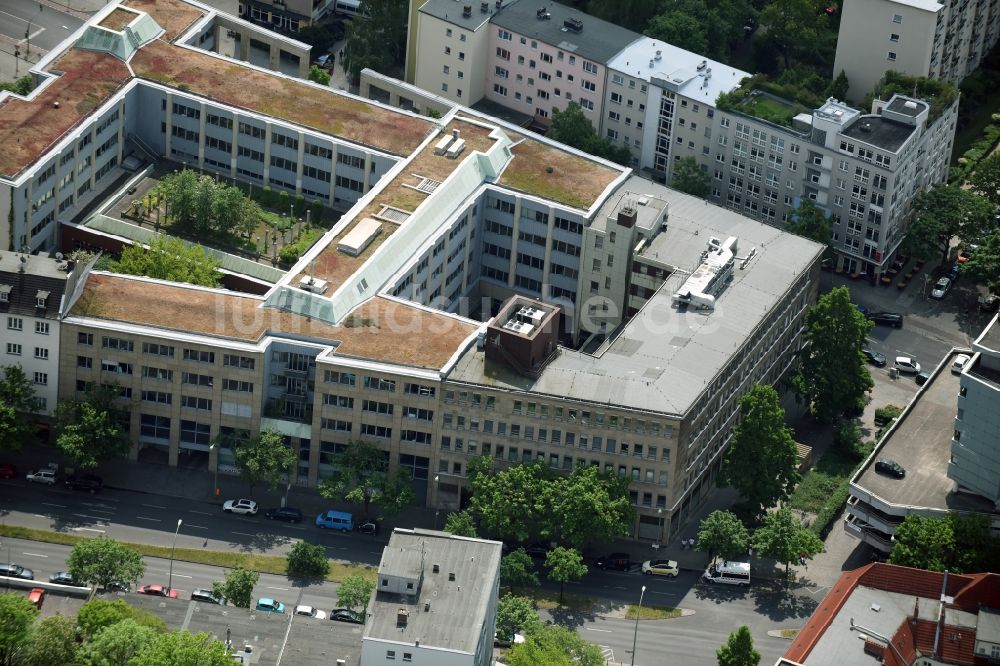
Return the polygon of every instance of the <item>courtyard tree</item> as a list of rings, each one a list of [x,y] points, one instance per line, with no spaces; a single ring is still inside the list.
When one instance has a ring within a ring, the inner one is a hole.
[[[201,246],[172,237],[161,235],[157,235],[150,239],[147,249],[140,244],[133,244],[123,249],[120,258],[112,262],[109,268],[112,272],[135,275],[176,282],[180,282],[212,287],[218,286],[221,282],[220,263]]]
[[[828,423],[839,419],[844,412],[860,404],[874,384],[861,351],[873,324],[862,315],[850,299],[850,290],[846,287],[839,287],[820,297],[817,303],[809,309],[806,318],[807,329],[798,372],[792,380],[797,395],[805,399],[819,419]]]
[[[991,202],[995,208],[1000,208],[1000,153],[995,153],[979,163],[970,179],[970,185],[974,191]]]
[[[559,604],[563,604],[563,595],[565,582],[578,580],[587,574],[588,568],[583,562],[582,556],[578,550],[559,546],[549,551],[546,556],[545,567],[549,570],[548,579],[560,583]]]
[[[74,581],[89,584],[105,590],[114,582],[127,582],[133,585],[144,576],[145,564],[141,554],[129,546],[105,536],[96,538],[84,539],[75,544],[67,560],[67,568]]]
[[[41,408],[41,403],[35,393],[33,385],[20,365],[3,366],[3,371],[0,377],[0,448],[10,450],[19,450],[26,444],[30,442],[35,433],[35,415]]]
[[[676,0],[662,7],[663,12],[649,20],[643,34],[654,39],[660,39],[714,59],[729,62],[734,48],[742,42],[745,36],[744,26],[748,20],[756,15],[754,7],[745,0]]]
[[[791,431],[785,424],[784,415],[777,392],[769,385],[758,384],[752,387],[740,400],[740,421],[735,429],[731,444],[726,452],[721,473],[722,482],[737,489],[746,499],[754,514],[758,515],[788,497],[800,478],[797,468],[797,451]]]
[[[717,650],[717,660],[718,666],[758,666],[761,656],[754,646],[753,640],[748,626],[743,625],[730,634],[726,643]]]
[[[534,603],[531,598],[506,594],[498,600],[496,615],[496,634],[501,640],[512,641],[515,633],[540,622],[538,614],[534,607]]]
[[[627,164],[631,162],[631,153],[627,148],[613,145],[609,140],[598,135],[594,127],[577,102],[569,102],[564,109],[553,108],[550,127],[547,133],[548,137],[591,154],[612,160],[622,164]]]
[[[338,604],[349,609],[360,608],[362,613],[366,611],[372,592],[375,587],[375,582],[368,578],[358,575],[351,575],[344,578],[336,591]]]
[[[538,587],[539,579],[532,560],[523,547],[519,547],[501,558],[500,565],[500,578],[501,584],[507,585],[511,591],[520,587]]]
[[[454,512],[449,513],[446,520],[444,530],[458,536],[473,537],[478,537],[474,519],[469,510],[464,511]]]
[[[697,541],[697,548],[714,558],[720,556],[724,559],[730,560],[748,552],[750,541],[750,535],[747,529],[737,516],[729,511],[715,510],[700,522]]]
[[[687,155],[674,163],[671,184],[675,189],[697,197],[705,197],[709,194],[711,187],[711,179],[707,171],[702,168],[694,157]]]
[[[766,514],[762,526],[755,531],[752,538],[755,550],[759,556],[772,558],[785,565],[787,579],[790,563],[798,563],[802,559],[810,559],[824,548],[823,541],[811,530],[803,526],[801,522],[787,506]]]
[[[709,53],[708,32],[707,27],[696,17],[681,10],[671,10],[652,18],[645,29],[646,36],[665,41],[680,48],[696,53]]]
[[[19,657],[31,639],[34,620],[38,613],[38,609],[29,601],[26,595],[8,592],[0,595],[0,642],[0,664],[19,664]]]
[[[359,10],[367,19],[351,21],[347,26],[346,41],[342,64],[352,80],[357,82],[362,69],[369,68],[386,75],[393,65],[403,63],[405,53],[408,17],[407,13],[408,3],[404,0],[362,0]]]
[[[402,466],[393,473],[389,473],[389,453],[366,441],[360,440],[350,443],[345,451],[337,457],[338,475],[321,482],[318,489],[324,498],[344,501],[362,506],[365,518],[369,517],[371,503],[378,504],[382,520],[396,514],[414,501],[410,472]]]
[[[133,660],[148,650],[155,642],[158,632],[153,628],[140,624],[133,619],[126,617],[119,621],[99,629],[85,645],[82,651],[82,663],[87,664],[110,664],[121,665],[132,664]]]
[[[122,599],[118,598],[111,600],[96,598],[87,602],[82,606],[77,614],[77,624],[85,640],[91,640],[106,628],[130,620],[155,632],[167,631],[166,623],[150,611],[131,606]]]
[[[955,185],[939,185],[919,193],[915,202],[916,217],[907,230],[903,245],[905,252],[929,260],[939,255],[942,262],[947,262],[951,239],[955,236],[975,240],[982,238],[990,228],[995,208],[987,199],[974,192]]]
[[[54,418],[57,447],[80,469],[94,469],[102,462],[126,456],[133,447],[124,426],[128,421],[128,411],[116,403],[122,388],[116,384],[94,386],[84,396],[58,402]]]
[[[224,598],[228,603],[241,608],[250,608],[253,598],[253,590],[259,579],[259,573],[241,566],[237,566],[226,572],[225,581],[213,581],[213,593]]]
[[[282,435],[276,431],[265,430],[247,439],[235,443],[233,451],[235,466],[239,472],[241,478],[249,487],[251,497],[256,486],[263,486],[271,490],[277,488],[283,476],[291,473],[297,463],[297,457],[294,451],[286,444]]]

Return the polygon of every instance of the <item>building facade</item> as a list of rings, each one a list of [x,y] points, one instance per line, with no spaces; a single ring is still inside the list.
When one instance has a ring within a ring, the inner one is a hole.
[[[850,86],[848,96],[855,101],[873,91],[886,71],[893,70],[915,76],[944,79],[956,85],[976,69],[995,44],[1000,33],[1000,11],[995,4],[986,0],[938,2],[934,0],[850,0],[843,4],[834,68],[835,73],[846,72]]]

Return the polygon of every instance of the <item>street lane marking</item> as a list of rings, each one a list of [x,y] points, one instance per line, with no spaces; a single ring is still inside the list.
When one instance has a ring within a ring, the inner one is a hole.
[[[675,592],[662,592],[650,590],[649,593],[653,594],[657,594],[667,596],[675,596],[678,594]]]
[[[26,556],[31,556],[44,558],[48,558],[49,556],[44,554],[40,554],[28,552],[23,552],[22,554]]]
[[[266,586],[265,589],[269,589],[283,591],[287,591],[289,588],[282,587]]]
[[[289,529],[301,530],[302,531],[306,530],[307,528],[299,526],[289,526]]]
[[[94,516],[83,514],[74,513],[73,516],[75,516],[95,520],[102,521],[106,521],[109,519],[106,517],[102,517]]]
[[[46,506],[50,506],[58,508],[67,508],[67,506],[65,505],[51,503],[43,502],[41,504]]]
[[[256,534],[254,534],[239,532],[234,531],[233,534],[244,536],[253,537],[259,536]]]
[[[105,530],[92,528],[80,527],[76,527],[71,529],[78,531],[88,531],[100,533],[106,533]]]
[[[167,507],[159,505],[147,504],[141,504],[141,506],[149,508],[162,509],[166,509]]]
[[[190,524],[188,524],[185,526],[189,528],[200,529],[209,529],[208,527]]]
[[[161,519],[148,517],[140,516],[136,516],[137,519],[145,520],[147,521],[162,522]]]
[[[195,510],[189,510],[190,513],[194,513],[194,514],[210,516],[215,514],[213,514],[208,512],[199,511]]]
[[[601,629],[594,628],[590,627],[586,627],[587,630],[590,631],[605,633],[613,633],[613,630]]]
[[[172,573],[174,577],[186,578],[190,579],[193,576],[176,573]]]

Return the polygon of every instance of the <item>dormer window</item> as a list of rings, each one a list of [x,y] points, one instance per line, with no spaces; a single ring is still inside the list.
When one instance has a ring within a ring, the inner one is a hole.
[[[45,308],[47,299],[51,293],[43,290],[39,290],[36,294],[36,308]]]
[[[5,284],[0,284],[0,303],[9,303],[10,297],[10,292],[13,286]]]

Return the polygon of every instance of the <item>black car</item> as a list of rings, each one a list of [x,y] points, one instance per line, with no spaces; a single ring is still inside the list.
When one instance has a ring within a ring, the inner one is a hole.
[[[371,535],[373,536],[378,534],[379,529],[377,521],[366,521],[356,525],[356,529],[359,533]]]
[[[541,543],[541,542],[523,546],[526,553],[533,558],[545,558],[551,548],[547,543]]]
[[[50,575],[49,580],[50,583],[82,587],[86,584],[76,582],[72,577],[70,573],[65,571],[61,571]]]
[[[885,474],[892,477],[900,479],[904,478],[906,473],[903,467],[893,460],[889,459],[879,459],[875,465],[875,471]]]
[[[93,494],[103,489],[103,480],[98,476],[89,474],[87,475],[72,475],[65,480],[65,485],[69,488],[76,490],[86,491]]]
[[[191,600],[212,604],[219,605],[225,604],[225,600],[220,596],[216,595],[212,590],[198,588],[192,591],[191,596]]]
[[[18,578],[26,580],[34,580],[34,576],[33,571],[17,564],[7,563],[0,563],[0,576],[4,576],[14,578]]]
[[[298,523],[302,521],[303,515],[302,511],[297,508],[289,507],[285,507],[281,508],[274,508],[270,509],[265,512],[265,517],[272,520],[278,520],[293,523]]]
[[[880,325],[884,325],[896,328],[901,328],[903,324],[903,317],[901,314],[890,312],[874,312],[868,314],[867,318],[876,324]]]
[[[948,270],[945,274],[945,277],[949,278],[953,284],[955,282],[958,280],[960,273],[960,265],[957,261],[950,266]]]
[[[885,367],[887,364],[887,359],[884,354],[873,350],[863,349],[862,354],[867,358],[868,362],[877,367]]]
[[[604,569],[627,571],[631,568],[630,554],[618,552],[599,558],[596,563],[599,568]]]
[[[983,312],[990,313],[997,312],[1000,308],[1000,296],[996,295],[991,295],[987,296],[979,296],[978,301],[979,309]]]
[[[355,611],[345,608],[336,608],[331,610],[330,615],[330,619],[334,621],[344,622],[358,624],[364,624],[364,619],[363,615]]]

